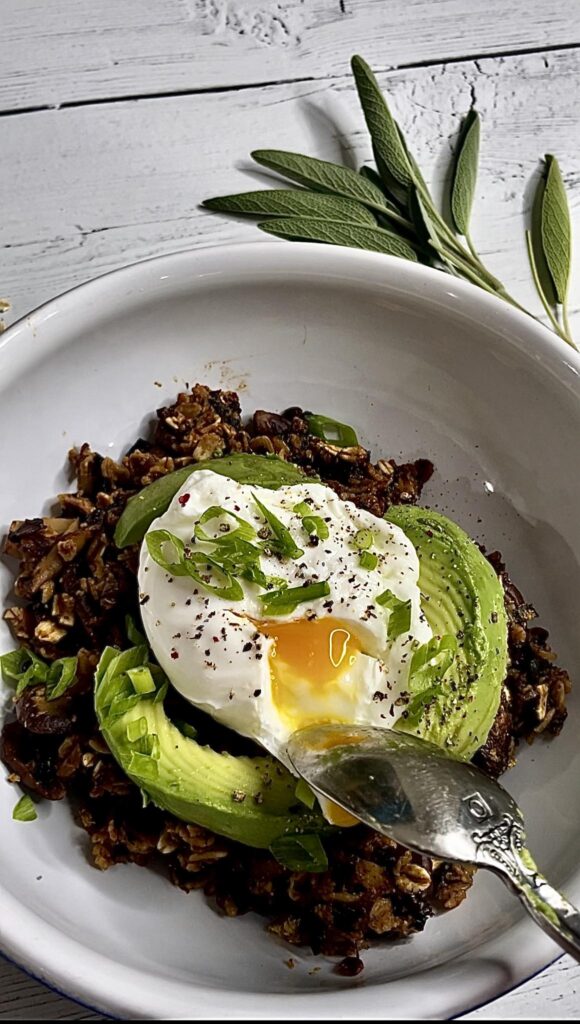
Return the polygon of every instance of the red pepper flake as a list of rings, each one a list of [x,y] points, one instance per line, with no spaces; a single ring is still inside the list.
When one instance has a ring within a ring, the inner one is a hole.
[[[171,658],[175,660],[179,658],[179,654],[177,650],[173,649],[170,651]]]
[[[190,499],[190,495],[191,494],[188,493],[181,495],[178,499],[179,504],[183,507],[187,504]]]

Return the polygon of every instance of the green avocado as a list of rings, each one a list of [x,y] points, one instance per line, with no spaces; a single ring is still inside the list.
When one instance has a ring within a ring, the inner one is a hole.
[[[507,621],[502,584],[492,567],[476,545],[461,528],[441,514],[429,509],[401,505],[391,507],[385,518],[402,529],[417,550],[420,562],[419,584],[422,597],[422,608],[435,639],[413,652],[409,682],[410,702],[397,724],[397,728],[417,735],[442,747],[454,756],[468,761],[485,742],[499,708],[502,685],[507,672]]]
[[[206,460],[183,467],[158,479],[130,498],[117,524],[114,537],[117,547],[121,548],[141,541],[152,522],[166,511],[176,493],[193,472],[207,469],[242,483],[276,490],[280,487],[299,483],[305,479],[305,474],[299,467],[274,456],[262,456],[249,453],[237,453],[227,456]]]
[[[144,797],[182,820],[206,827],[217,833],[252,847],[267,848],[282,836],[327,833],[330,828],[320,814],[309,809],[296,796],[296,780],[280,763],[270,756],[257,757],[237,756],[217,752],[187,736],[167,718],[163,704],[167,683],[159,667],[148,662],[148,646],[140,645],[121,652],[115,648],[105,648],[96,671],[95,707],[100,729],[114,756],[125,773],[142,790]]]

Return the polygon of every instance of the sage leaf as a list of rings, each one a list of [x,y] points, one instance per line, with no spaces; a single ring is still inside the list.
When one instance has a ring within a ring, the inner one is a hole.
[[[324,193],[329,193],[356,200],[379,210],[385,210],[384,196],[380,189],[353,170],[333,163],[304,155],[280,150],[255,150],[251,155],[256,162],[298,183]]]
[[[533,278],[542,303],[549,309],[554,308],[558,301],[556,291],[544,253],[542,234],[542,221],[544,197],[546,186],[545,167],[537,183],[531,210],[530,229],[526,234]]]
[[[417,254],[410,244],[400,237],[382,228],[372,228],[354,224],[333,222],[318,218],[292,218],[291,217],[259,223],[258,227],[263,231],[281,238],[289,238],[295,240],[306,240],[351,247],[389,254],[417,262]]]
[[[464,236],[469,235],[469,225],[476,185],[479,156],[480,128],[480,119],[478,113],[472,108],[466,117],[456,158],[451,193],[451,212],[454,225],[458,233]]]
[[[392,115],[370,67],[359,55],[352,57],[351,65],[359,98],[371,137],[379,169],[383,165],[394,180],[407,190],[413,182],[413,176],[406,148],[401,142],[401,137],[397,124]]]
[[[541,231],[542,247],[547,267],[551,277],[558,302],[564,306],[566,302],[570,275],[571,255],[571,231],[569,211],[565,189],[557,159],[552,154],[545,154],[547,172],[541,210]]]
[[[257,216],[309,216],[368,225],[372,227],[376,226],[376,220],[372,213],[361,203],[343,197],[310,192],[305,190],[274,189],[253,191],[213,198],[204,201],[202,205],[208,209],[219,212]]]

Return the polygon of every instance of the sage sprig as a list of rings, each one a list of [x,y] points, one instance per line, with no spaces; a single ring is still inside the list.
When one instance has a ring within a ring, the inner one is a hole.
[[[446,219],[436,204],[370,67],[360,56],[352,57],[352,68],[358,95],[372,143],[376,167],[365,165],[358,171],[335,163],[284,150],[256,150],[252,154],[255,161],[300,188],[261,190],[208,199],[202,204],[211,211],[257,217],[260,230],[281,238],[356,247],[426,264],[459,276],[527,313],[484,264],[473,242],[470,226],[477,181],[481,127],[478,112],[472,108],[466,115],[454,156],[449,199],[450,219]],[[571,227],[565,188],[556,158],[547,154],[544,172],[537,188],[526,238],[534,283],[554,331],[572,346],[567,306],[571,263]]]

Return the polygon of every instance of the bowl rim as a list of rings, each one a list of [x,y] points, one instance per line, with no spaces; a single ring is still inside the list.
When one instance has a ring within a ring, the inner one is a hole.
[[[0,338],[0,354],[14,365],[25,358],[20,339],[48,320],[69,322],[71,328],[91,314],[91,302],[100,304],[106,294],[109,311],[124,304],[133,285],[143,278],[181,276],[184,270],[192,273],[192,279],[203,277],[203,263],[220,262],[221,270],[210,270],[214,279],[222,272],[247,277],[248,272],[295,274],[296,279],[345,280],[363,285],[365,281],[450,309],[469,320],[476,316],[484,329],[502,336],[508,346],[514,346],[580,395],[580,354],[531,317],[469,283],[420,264],[377,253],[326,245],[322,261],[320,243],[295,243],[289,247],[275,241],[199,246],[147,259],[108,272],[48,300],[7,328]],[[472,957],[469,995],[452,993],[445,977],[450,961],[412,976],[363,988],[356,987],[288,994],[223,991],[195,984],[196,1012],[210,1019],[223,1019],[223,1013],[258,1019],[328,1019],[327,1015],[384,1018],[384,985],[389,987],[389,999],[397,1014],[405,1017],[403,992],[413,978],[415,1008],[420,1000],[424,1006],[423,1019],[462,1015],[506,993],[554,962],[557,947],[530,920],[517,921],[503,936],[486,941],[475,953],[493,950],[494,956]],[[35,978],[88,1005],[123,1018],[179,1018],[191,999],[192,985],[167,979],[156,1000],[150,989],[144,998],[142,971],[115,962],[66,935],[20,903],[0,883],[0,949],[12,961]],[[580,869],[567,889],[572,897],[580,898]],[[107,977],[107,994],[103,993],[102,978]],[[428,987],[421,995],[421,977]]]

